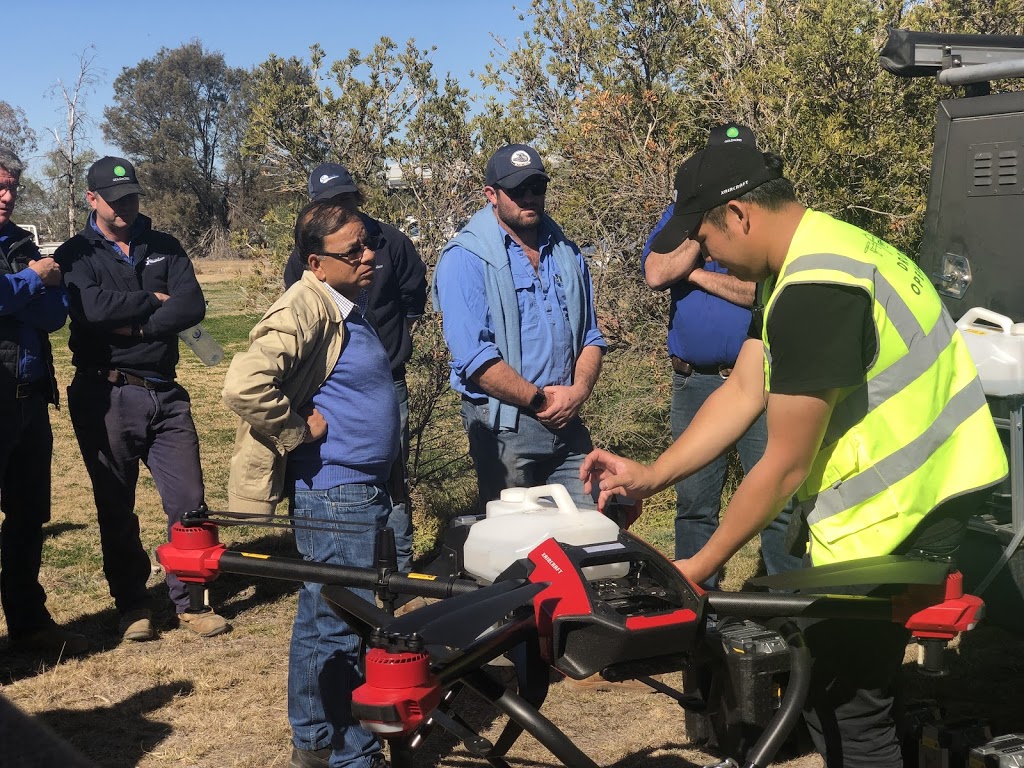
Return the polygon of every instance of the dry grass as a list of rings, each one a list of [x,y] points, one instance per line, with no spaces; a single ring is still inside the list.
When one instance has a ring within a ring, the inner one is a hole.
[[[38,716],[100,766],[149,768],[287,766],[291,738],[286,716],[286,676],[288,645],[295,600],[294,584],[225,576],[212,586],[212,601],[234,624],[232,633],[205,641],[175,626],[160,573],[154,572],[150,585],[166,606],[160,614],[160,640],[152,643],[119,645],[115,616],[103,577],[91,490],[65,409],[51,414],[55,433],[53,519],[49,525],[42,576],[54,618],[87,635],[95,651],[86,657],[49,666],[9,651],[0,656],[2,694],[24,710]],[[556,683],[543,711],[601,765],[683,768],[713,762],[713,757],[687,746],[679,708],[664,696],[621,693],[578,693]],[[179,376],[192,395],[195,419],[200,435],[210,507],[222,507],[234,424],[218,398],[226,366],[208,369],[184,352]],[[240,349],[254,317],[240,315],[239,272],[246,262],[202,262],[198,271],[210,304],[207,326],[218,338],[229,339],[228,354]],[[139,485],[137,509],[143,521],[143,540],[150,551],[164,540],[164,517],[151,479],[144,473]],[[671,546],[671,492],[652,501],[638,531],[666,550]],[[289,555],[295,551],[287,537],[250,529],[225,529],[227,542],[245,542],[247,550]],[[433,735],[421,763],[454,766],[483,765],[463,750]],[[512,765],[549,766],[557,762],[531,738],[523,736],[511,756]],[[751,549],[732,567],[726,584],[737,586],[754,571],[757,549]],[[59,379],[66,385],[71,378],[65,331],[55,339]],[[821,765],[816,755],[783,764],[798,768]],[[944,697],[960,683],[955,679],[935,683]],[[972,676],[993,659],[976,658],[967,669]],[[423,532],[435,530],[436,521],[420,520]],[[500,720],[484,732],[496,735]]]

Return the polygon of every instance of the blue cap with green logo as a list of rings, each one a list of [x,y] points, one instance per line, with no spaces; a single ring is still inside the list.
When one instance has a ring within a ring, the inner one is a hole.
[[[134,167],[128,159],[106,156],[96,161],[87,171],[87,185],[89,190],[94,192],[108,202],[113,202],[131,194],[145,194],[138,182]]]

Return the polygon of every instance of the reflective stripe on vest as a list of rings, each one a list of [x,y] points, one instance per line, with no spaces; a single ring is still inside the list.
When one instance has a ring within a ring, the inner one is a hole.
[[[841,390],[811,471],[797,495],[811,530],[811,554],[814,565],[891,552],[933,508],[949,498],[993,484],[1006,474],[1005,455],[991,419],[977,374],[962,338],[918,268],[896,250],[860,230],[819,213],[807,211],[772,292],[766,285],[764,342],[766,386],[770,389],[770,350],[766,328],[775,302],[786,286],[805,283],[838,285],[863,289],[871,301],[877,351],[862,384]],[[842,253],[798,253],[809,244],[831,246]],[[906,296],[891,281],[903,280]]]

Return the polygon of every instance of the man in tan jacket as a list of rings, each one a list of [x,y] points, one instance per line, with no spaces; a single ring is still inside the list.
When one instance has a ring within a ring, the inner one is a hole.
[[[375,238],[369,236],[357,214],[328,199],[308,204],[298,215],[294,242],[309,269],[270,309],[250,334],[250,348],[233,359],[225,383],[223,401],[241,417],[229,477],[229,502],[231,510],[269,512],[293,488],[297,548],[306,560],[359,567],[371,567],[376,532],[386,526],[392,504],[386,484],[399,455],[399,411],[387,353],[365,315],[366,290],[373,278]],[[300,593],[290,649],[288,710],[293,732],[292,768],[329,765],[374,768],[385,765],[377,738],[354,722],[347,704],[358,681],[358,636],[320,598],[320,584],[305,583]],[[303,527],[302,519],[315,519],[321,529],[327,520],[342,524],[336,532]]]

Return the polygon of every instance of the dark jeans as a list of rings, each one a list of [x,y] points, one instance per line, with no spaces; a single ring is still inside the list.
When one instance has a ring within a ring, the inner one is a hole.
[[[676,485],[675,558],[680,559],[692,557],[707,543],[718,527],[722,494],[727,476],[728,457],[728,452]],[[673,439],[678,439],[702,405],[725,381],[720,376],[695,373],[687,376],[674,372],[672,405],[670,414]],[[792,508],[788,505],[761,533],[761,554],[768,574],[775,574],[800,567],[801,560],[787,553],[784,540]],[[735,446],[745,473],[762,458],[767,442],[766,418],[762,414]],[[703,587],[714,589],[720,576],[715,574],[704,583]]]
[[[593,446],[589,431],[578,416],[561,430],[550,430],[531,415],[520,413],[516,430],[493,431],[489,425],[487,403],[476,404],[464,398],[462,404],[462,418],[468,437],[470,454],[476,470],[481,508],[483,512],[487,502],[499,498],[501,490],[512,487],[530,487],[548,484],[563,484],[577,505],[594,507],[594,498],[584,492],[579,473],[582,462]]]
[[[829,768],[903,768],[898,735],[898,702],[903,658],[911,634],[904,626],[894,623],[837,619],[800,621],[813,661],[812,682],[804,714],[812,740]],[[924,519],[894,554],[919,552],[934,556],[954,557],[966,530],[966,518],[981,508],[991,491],[985,490],[946,502]],[[897,591],[892,586],[872,589],[829,589],[829,593],[865,594],[888,596]]]
[[[331,608],[320,596],[322,584],[309,582],[301,586],[290,647],[288,687],[288,715],[295,746],[306,751],[332,747],[331,768],[366,768],[381,748],[376,736],[361,727],[351,714],[352,691],[364,681],[359,666],[360,637]],[[295,531],[297,549],[305,561],[367,568],[373,566],[375,533],[385,526],[391,507],[389,496],[381,485],[347,484],[324,490],[295,490],[295,520],[310,518],[348,523],[352,528],[329,531],[297,527]],[[374,597],[369,590],[353,589],[356,594],[372,603]]]
[[[398,565],[399,571],[408,571],[411,565],[414,533],[410,504],[408,498],[408,484],[405,475],[406,466],[409,458],[410,440],[408,421],[409,416],[408,389],[405,379],[395,379],[394,384],[399,403],[401,452],[403,465],[403,479],[405,483],[405,496],[394,499],[391,513],[386,525],[394,531]]]
[[[0,401],[0,420],[5,434],[0,441],[0,508],[4,516],[0,531],[0,598],[7,622],[9,636],[25,635],[46,626],[52,621],[45,606],[46,594],[38,580],[43,544],[42,527],[50,518],[52,435],[46,403],[42,396],[35,394],[23,399],[5,398]]]
[[[151,473],[167,517],[167,532],[187,512],[195,509],[204,501],[204,488],[197,436],[187,391],[178,385],[159,392],[131,384],[113,385],[98,376],[78,374],[67,391],[69,411],[87,470],[91,478],[98,516],[105,575],[116,607],[122,613],[148,604],[146,585],[150,572],[150,559],[140,539],[140,521],[134,510],[140,460]],[[188,610],[189,602],[185,585],[174,575],[165,578],[178,613]]]

